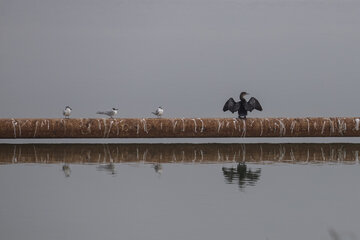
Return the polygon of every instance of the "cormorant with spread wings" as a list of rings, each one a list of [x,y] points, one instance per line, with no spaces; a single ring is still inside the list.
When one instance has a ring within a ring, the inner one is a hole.
[[[259,102],[256,98],[252,97],[247,102],[244,96],[249,94],[246,92],[241,92],[240,97],[240,101],[238,102],[234,102],[236,101],[232,98],[231,98],[226,102],[223,108],[224,112],[229,110],[233,113],[237,111],[238,111],[238,117],[244,119],[246,119],[247,113],[248,111],[253,112],[251,111],[255,109],[261,111],[262,111],[262,107]]]

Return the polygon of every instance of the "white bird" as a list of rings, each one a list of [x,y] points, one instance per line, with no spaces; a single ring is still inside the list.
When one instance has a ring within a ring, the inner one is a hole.
[[[63,114],[65,118],[69,118],[70,114],[71,114],[72,108],[68,106],[67,105],[63,111]]]
[[[111,111],[107,111],[103,112],[102,111],[98,111],[97,114],[101,114],[109,116],[111,118],[112,118],[118,113],[118,109],[114,108],[113,107]]]
[[[155,112],[153,112],[151,113],[157,116],[160,117],[162,116],[164,111],[162,107],[161,106],[157,108]]]

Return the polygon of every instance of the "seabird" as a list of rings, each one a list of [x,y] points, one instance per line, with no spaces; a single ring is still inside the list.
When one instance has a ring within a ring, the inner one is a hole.
[[[240,96],[240,100],[239,102],[235,102],[234,98],[230,98],[225,104],[223,108],[224,112],[229,110],[233,113],[237,111],[238,111],[238,117],[244,119],[246,119],[247,113],[248,111],[253,112],[251,111],[255,109],[261,111],[262,111],[262,108],[259,102],[256,98],[252,97],[247,102],[244,96],[249,94],[246,92],[241,92]]]
[[[71,114],[72,108],[68,106],[67,105],[63,111],[63,114],[65,118],[69,118],[70,114]]]
[[[114,108],[113,107],[111,111],[107,111],[103,112],[104,111],[98,111],[97,114],[101,114],[109,116],[111,118],[112,118],[118,113],[118,109]]]
[[[160,117],[162,116],[164,111],[162,107],[161,106],[157,108],[155,112],[153,112],[151,113],[157,116]]]

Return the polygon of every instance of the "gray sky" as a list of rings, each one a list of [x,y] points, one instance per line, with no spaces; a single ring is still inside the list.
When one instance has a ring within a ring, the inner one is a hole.
[[[120,1],[110,0],[0,0],[0,117],[60,117],[64,105],[70,105],[74,109],[73,117],[96,117],[95,111],[108,109],[115,106],[120,108],[120,117],[151,117],[150,112],[159,105],[164,106],[166,117],[230,117],[235,115],[222,112],[222,106],[228,97],[238,98],[239,92],[244,89],[257,97],[263,105],[264,111],[250,114],[257,117],[274,116],[294,117],[299,116],[359,116],[360,62],[360,1],[240,0],[124,0]]]

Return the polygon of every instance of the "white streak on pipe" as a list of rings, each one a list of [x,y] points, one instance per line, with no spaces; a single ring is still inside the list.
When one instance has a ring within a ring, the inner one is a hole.
[[[329,121],[330,127],[330,131],[331,129],[330,136],[332,132],[333,134],[335,131],[334,122],[330,120],[332,119],[329,118],[324,118],[327,119]]]
[[[104,126],[104,139],[106,137],[107,129],[106,120],[107,119],[103,118]]]
[[[192,119],[194,123],[194,131],[196,134],[197,130],[197,128],[196,130],[197,126],[196,121],[195,119]]]
[[[39,124],[37,120],[35,124],[35,129],[33,137],[35,137],[37,132],[38,126]],[[65,132],[66,130],[65,124],[64,122]]]
[[[359,117],[358,119],[357,117],[355,120],[355,130],[358,131],[359,131],[360,121]]]
[[[263,132],[263,124],[262,120],[260,120],[260,124],[261,128],[260,136],[262,136]]]
[[[41,128],[46,125],[46,120],[42,120],[40,126]]]
[[[91,133],[91,122],[89,122],[88,125],[87,129],[88,133]]]
[[[137,127],[137,136],[139,134],[140,126],[138,122]]]
[[[176,128],[177,122],[176,120],[173,124],[173,131],[174,133]]]
[[[144,131],[145,132],[148,134],[147,126],[146,119],[144,118],[140,121],[143,123]]]
[[[291,132],[292,135],[295,128],[296,122],[297,121],[292,121],[290,128]]]
[[[236,130],[236,122],[237,122],[236,118],[233,118],[234,129]]]
[[[278,124],[275,122],[274,123],[274,132],[275,134],[278,126],[280,128]]]
[[[286,134],[286,130],[285,125],[282,121],[282,119],[280,119],[278,120],[280,127],[280,131],[279,129],[280,136],[284,136]]]
[[[83,122],[83,118],[81,118],[80,121],[80,130],[81,134],[84,134],[83,129],[83,124],[84,126]]]
[[[338,131],[340,135],[343,135],[346,130],[346,122],[345,124],[344,120],[338,119]]]
[[[325,127],[326,125],[326,121],[324,121],[323,124],[321,132],[321,134],[324,134]]]
[[[66,119],[64,122],[64,119],[62,119],[60,120],[64,127],[64,134],[66,134]],[[35,136],[35,133],[34,134]]]
[[[12,122],[14,134],[14,138],[16,138],[16,127],[17,123],[15,119],[12,119]]]
[[[264,118],[266,119],[264,120],[268,122],[269,129],[271,132],[271,126],[270,122],[268,118]]]
[[[114,121],[112,119],[110,122],[109,130],[108,128],[107,139],[109,136],[111,131],[111,127],[112,127]]]
[[[242,123],[243,121],[243,128],[242,137],[245,137],[246,135],[246,122],[243,118]]]
[[[200,118],[196,118],[200,120],[201,124],[201,128],[200,132],[203,132],[204,128],[204,123],[202,119]]]
[[[307,124],[308,135],[310,132],[310,123],[308,118],[306,118]]]
[[[20,138],[22,134],[21,127],[21,123],[18,124],[19,130],[19,136]]]
[[[117,122],[116,127],[117,125],[117,137],[119,134],[119,124],[124,120],[119,120],[121,121]]]
[[[254,122],[256,121],[252,120],[251,121],[250,126],[252,127]]]
[[[185,123],[184,118],[181,118],[183,129],[182,127],[182,132],[185,132]]]
[[[220,120],[217,120],[218,124],[218,133],[219,133],[221,128],[223,124],[224,123],[220,122]]]

